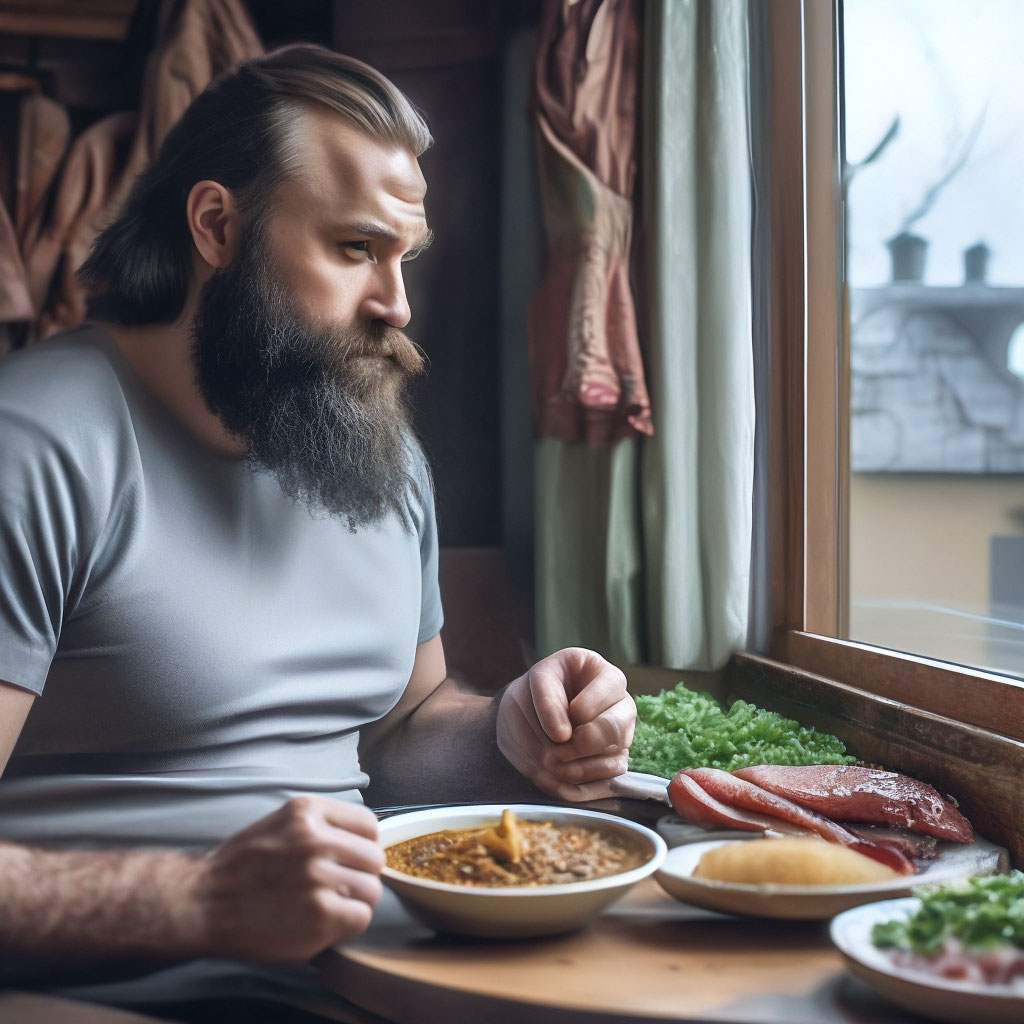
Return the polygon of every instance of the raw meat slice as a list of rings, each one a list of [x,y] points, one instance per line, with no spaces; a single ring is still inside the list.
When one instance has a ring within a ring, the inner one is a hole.
[[[900,826],[944,840],[966,843],[973,842],[973,830],[967,819],[932,787],[916,779],[893,772],[848,765],[779,766],[763,765],[736,770],[735,775],[764,789],[838,821],[852,821]]]
[[[783,835],[808,835],[808,831],[776,817],[745,811],[723,803],[713,797],[684,772],[679,772],[668,784],[670,802],[679,816],[690,823],[709,828],[732,828],[759,832],[771,837],[779,837]]]
[[[937,841],[934,836],[913,832],[908,829],[844,822],[844,827],[854,835],[865,840],[897,849],[912,859],[929,860],[937,857]]]
[[[691,768],[676,774],[673,783],[685,777],[696,783],[706,794],[725,805],[788,822],[792,826],[815,833],[828,841],[835,842],[859,851],[891,867],[900,874],[912,874],[915,870],[912,862],[900,852],[856,837],[833,821],[778,795],[772,793],[727,771],[709,768]],[[680,816],[686,816],[675,803],[671,783],[669,794]],[[680,785],[673,790],[677,794],[683,790]]]

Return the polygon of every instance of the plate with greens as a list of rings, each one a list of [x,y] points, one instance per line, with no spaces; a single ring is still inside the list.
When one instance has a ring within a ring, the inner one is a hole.
[[[949,884],[916,888],[917,896],[864,905],[839,914],[832,922],[831,935],[851,972],[894,1003],[920,1014],[956,1024],[1020,1024],[1024,1019],[1024,874],[1017,871]]]

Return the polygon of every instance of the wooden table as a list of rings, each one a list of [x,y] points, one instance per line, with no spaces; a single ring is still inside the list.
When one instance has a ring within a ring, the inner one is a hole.
[[[326,984],[363,1009],[400,1024],[477,1021],[493,1024],[582,1024],[586,1022],[710,1021],[734,1024],[905,1024],[919,1020],[888,1004],[845,971],[828,937],[827,922],[766,921],[720,915],[676,902],[649,878],[585,929],[566,935],[538,940],[503,942],[438,937],[412,920],[387,889],[368,932],[359,940],[327,952],[319,960]]]

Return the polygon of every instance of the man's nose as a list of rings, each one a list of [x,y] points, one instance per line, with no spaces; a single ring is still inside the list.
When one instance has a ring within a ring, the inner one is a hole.
[[[373,276],[373,283],[364,300],[361,312],[366,321],[382,320],[394,327],[401,329],[408,325],[411,319],[411,313],[406,292],[400,263],[396,268],[379,267],[379,272]]]

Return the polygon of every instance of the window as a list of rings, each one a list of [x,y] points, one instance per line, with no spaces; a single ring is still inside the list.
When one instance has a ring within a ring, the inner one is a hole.
[[[844,0],[841,25],[841,136],[844,140],[845,268],[850,320],[849,638],[1024,676],[1024,383],[1010,373],[1007,356],[1011,335],[1024,316],[1024,206],[1018,199],[1024,148],[1019,129],[1022,108],[1017,83],[1020,50],[1024,44],[1024,8],[1015,0],[980,0],[967,4],[936,4],[927,0]]]
[[[772,4],[772,536],[775,630],[773,654],[781,660],[928,711],[1024,740],[1024,552],[1019,574],[1013,568],[1014,542],[1024,543],[1024,481],[1014,455],[1024,384],[1012,372],[1014,330],[1024,321],[1024,223],[1016,222],[1017,196],[999,200],[1006,167],[1024,165],[1016,135],[992,128],[1020,119],[1012,56],[1024,41],[1024,11],[1011,0],[939,5],[925,0],[805,0]],[[951,120],[947,130],[910,128],[928,103]],[[943,413],[960,415],[961,437],[943,427]],[[895,158],[908,139],[915,140],[910,157]],[[979,88],[978,60],[984,64],[986,89]],[[995,53],[1008,54],[1004,77]]]

